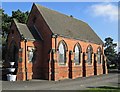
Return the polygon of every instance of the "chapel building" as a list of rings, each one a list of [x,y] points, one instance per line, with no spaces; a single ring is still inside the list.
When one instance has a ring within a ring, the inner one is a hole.
[[[6,60],[5,62],[7,63],[11,61],[15,62],[16,72],[18,82],[20,80],[24,81],[26,80],[37,79],[56,80],[54,81],[71,78],[74,79],[80,77],[86,77],[103,74],[107,74],[108,73],[107,69],[107,65],[106,58],[104,54],[104,44],[103,42],[88,24],[71,16],[69,16],[65,15],[53,10],[49,9],[37,4],[33,4],[32,8],[29,15],[28,20],[26,24],[18,23],[14,18],[13,20],[8,37],[8,45],[7,50],[8,52],[6,56]]]

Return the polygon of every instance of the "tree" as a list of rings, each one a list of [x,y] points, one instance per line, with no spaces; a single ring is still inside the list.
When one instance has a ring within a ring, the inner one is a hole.
[[[4,37],[6,33],[7,35],[11,24],[11,20],[10,16],[9,16],[6,14],[5,14],[3,9],[1,9],[2,17],[2,34]]]
[[[18,22],[22,23],[26,23],[28,18],[29,12],[27,11],[28,12],[23,12],[18,9],[17,11],[12,11],[12,16],[7,16],[9,15],[5,14],[3,9],[0,9],[0,11],[2,15],[2,35],[6,40],[7,35],[9,32],[10,26],[13,18],[15,18]]]
[[[27,11],[28,12],[23,12],[18,9],[17,11],[12,11],[12,16],[10,16],[6,14],[5,14],[3,9],[0,9],[0,17],[1,19],[2,17],[2,22],[1,22],[0,23],[2,23],[1,25],[3,26],[0,26],[0,34],[2,34],[2,39],[0,39],[2,42],[2,53],[5,53],[1,55],[3,55],[2,58],[3,59],[5,59],[5,55],[7,48],[6,50],[7,45],[6,41],[8,33],[9,33],[10,28],[12,21],[13,17],[14,18],[19,22],[22,23],[26,23],[28,18],[29,12]],[[0,18],[0,22],[1,20]]]
[[[120,52],[118,52],[118,68],[120,71]]]
[[[23,12],[18,9],[17,11],[12,11],[12,17],[10,18],[14,19],[12,18],[16,18],[18,22],[22,23],[26,23],[28,18],[29,12],[27,11],[28,12]]]
[[[116,43],[113,43],[113,39],[109,37],[107,38],[105,38],[105,48],[104,52],[108,60],[108,62],[109,60],[111,64],[112,63],[116,64],[117,62],[116,63],[117,53],[115,50],[115,49],[117,45]]]

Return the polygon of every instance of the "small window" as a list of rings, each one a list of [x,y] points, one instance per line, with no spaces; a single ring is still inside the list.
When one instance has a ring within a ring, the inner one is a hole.
[[[90,64],[92,63],[92,51],[93,53],[92,48],[90,45],[87,49],[87,54],[88,56],[87,55],[88,58],[87,60],[89,65]]]
[[[101,62],[101,48],[98,48],[97,53],[97,59],[99,65]]]
[[[78,45],[75,45],[74,52],[75,52],[74,57],[75,64],[79,64],[80,62],[80,58],[81,56],[80,55],[81,51]]]
[[[31,62],[32,62],[33,56],[33,51],[29,51],[28,54],[28,61]]]
[[[35,60],[35,52],[36,52],[35,48],[31,47],[28,47],[28,61],[30,62],[34,62]]]
[[[66,58],[66,51],[65,46],[63,42],[62,41],[59,45],[58,49],[59,59],[58,57],[59,60],[60,65],[61,64],[65,64]]]

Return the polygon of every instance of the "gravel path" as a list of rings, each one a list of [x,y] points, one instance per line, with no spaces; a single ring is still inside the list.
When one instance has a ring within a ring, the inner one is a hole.
[[[118,86],[118,74],[116,73],[109,73],[111,74],[103,75],[95,76],[84,78],[78,78],[73,80],[71,79],[70,79],[59,81],[54,82],[56,81],[39,80],[25,81],[24,82],[22,81],[11,82],[5,81],[2,82],[2,90],[84,90],[88,89],[92,87],[107,86]]]

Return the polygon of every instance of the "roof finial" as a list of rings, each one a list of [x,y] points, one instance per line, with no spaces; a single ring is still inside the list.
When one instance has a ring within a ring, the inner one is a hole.
[[[71,15],[69,16],[73,18],[73,15]]]

